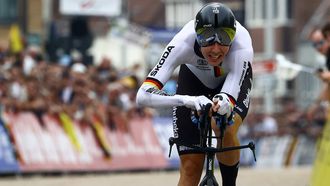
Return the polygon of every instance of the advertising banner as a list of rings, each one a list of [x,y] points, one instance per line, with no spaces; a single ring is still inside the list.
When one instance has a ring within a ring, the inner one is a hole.
[[[79,15],[110,16],[119,16],[121,13],[121,0],[68,0],[60,0],[60,11],[62,14],[75,15]]]
[[[316,141],[315,139],[304,136],[299,136],[298,139],[297,144],[292,154],[291,160],[289,165],[295,165],[293,166],[302,165],[312,165],[314,160],[315,160],[316,150],[316,145],[315,147]]]
[[[111,143],[112,160],[110,161],[111,169],[165,169],[168,165],[163,153],[163,150],[159,142],[158,137],[153,127],[151,118],[137,118],[130,121],[127,132],[123,131],[112,131],[108,133],[109,140]]]
[[[10,124],[10,130],[13,135],[13,142],[17,150],[19,165],[21,172],[70,171],[95,171],[140,170],[163,169],[168,167],[168,163],[165,157],[157,135],[153,127],[151,118],[134,118],[127,123],[126,131],[114,129],[109,130],[108,126],[97,122],[97,126],[93,126],[77,122],[68,118],[64,120],[59,117],[43,116],[44,125],[41,125],[33,114],[28,112],[23,112],[18,114],[5,114],[7,120]],[[0,165],[2,165],[2,159],[0,156]],[[0,149],[3,149],[1,145]]]
[[[272,136],[274,137],[269,137],[261,138],[258,142],[256,152],[257,156],[257,160],[256,167],[260,168],[269,167],[283,167],[287,158],[288,151],[291,145],[292,140],[292,136],[280,136],[282,137]]]
[[[14,152],[7,130],[4,123],[3,122],[1,118],[0,121],[0,174],[5,173],[15,173],[19,172],[19,169]]]

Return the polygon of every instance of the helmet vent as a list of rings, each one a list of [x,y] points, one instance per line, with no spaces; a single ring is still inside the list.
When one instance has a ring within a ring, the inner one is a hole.
[[[218,15],[216,14],[214,14],[214,21],[215,23],[214,28],[218,28]]]

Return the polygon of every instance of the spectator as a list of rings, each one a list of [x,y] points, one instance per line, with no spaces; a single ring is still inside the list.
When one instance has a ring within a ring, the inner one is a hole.
[[[5,112],[7,107],[10,105],[10,99],[8,95],[8,80],[4,77],[0,75],[0,117],[2,116],[3,112]]]
[[[324,39],[326,42],[328,46],[327,50],[325,54],[327,59],[327,65],[329,70],[330,68],[330,48],[329,50],[330,42],[330,22],[327,22],[322,28],[322,32]]]
[[[96,67],[96,71],[98,78],[103,79],[107,79],[111,81],[112,81],[116,80],[118,76],[117,71],[114,67],[113,68],[112,62],[109,58],[105,57],[103,57],[99,65]]]
[[[42,118],[45,113],[47,113],[48,108],[47,105],[44,92],[42,91],[37,79],[30,77],[32,78],[27,78],[25,82],[26,86],[27,94],[27,98],[25,101],[18,104],[18,109],[21,111],[30,111],[35,115],[39,122],[42,126],[46,126],[45,125]]]
[[[249,115],[248,114],[245,120],[244,119],[244,124],[240,127],[239,132],[239,138],[240,140],[244,140],[248,139],[248,140],[257,138],[257,137],[256,133],[254,129],[257,128],[254,126],[258,124],[258,119],[260,119],[256,116],[258,115],[257,113],[252,111]]]
[[[315,107],[315,109],[314,114],[310,117],[308,118],[308,122],[311,124],[307,126],[306,130],[306,134],[311,137],[316,139],[317,138],[319,137],[326,122],[327,118],[327,106],[322,105],[324,104],[320,104]]]
[[[23,71],[25,76],[29,76],[31,74],[32,70],[41,59],[41,49],[37,46],[31,45],[33,46],[29,46],[25,54],[24,53],[23,62]]]
[[[274,117],[269,114],[263,113],[259,113],[259,122],[254,126],[254,130],[257,136],[263,136],[276,135],[278,131],[278,129],[277,122]]]
[[[321,30],[319,29],[314,30],[311,34],[310,39],[314,48],[321,54],[324,55],[326,54],[329,47],[329,46],[324,37]]]
[[[307,119],[311,122],[313,120],[314,116],[317,112],[318,109],[322,104],[324,107],[329,100],[329,94],[330,88],[329,90],[330,76],[330,71],[329,73],[330,67],[330,60],[329,56],[330,52],[330,42],[327,42],[325,35],[330,31],[327,31],[327,24],[322,30],[318,29],[317,29],[313,32],[312,33],[310,39],[312,42],[315,49],[321,54],[325,56],[326,56],[326,65],[327,69],[325,70],[320,70],[318,74],[319,78],[323,81],[323,87],[321,92],[317,99],[308,109],[306,115]]]
[[[306,126],[306,121],[305,112],[301,110],[297,109],[299,108],[294,101],[289,99],[284,102],[286,103],[283,110],[283,116],[281,116],[283,120],[279,129],[279,135],[299,135],[304,133],[304,130]]]
[[[122,131],[127,132],[129,131],[128,126],[128,122],[127,118],[126,113],[123,112],[123,108],[125,104],[120,97],[124,90],[124,86],[118,81],[112,83],[108,85],[109,93],[108,97],[109,103],[107,107],[107,111],[109,120],[110,128],[115,129]]]
[[[9,91],[10,97],[14,100],[12,101],[16,103],[26,101],[27,97],[26,84],[25,86],[24,76],[21,68],[16,66],[15,66],[10,69],[9,76],[10,81],[9,84]],[[12,105],[13,106],[16,104]]]

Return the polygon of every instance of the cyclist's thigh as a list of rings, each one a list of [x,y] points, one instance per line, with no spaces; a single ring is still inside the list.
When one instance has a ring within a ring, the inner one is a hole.
[[[180,158],[181,162],[180,163],[180,178],[178,186],[179,185],[196,185],[199,183],[201,175],[203,171],[203,168],[205,156],[204,154],[184,154],[186,155],[181,155]]]

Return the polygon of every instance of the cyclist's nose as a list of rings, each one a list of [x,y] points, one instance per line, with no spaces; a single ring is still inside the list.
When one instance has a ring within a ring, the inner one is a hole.
[[[221,50],[222,45],[219,44],[221,43],[215,42],[212,46],[212,50],[217,51]]]

